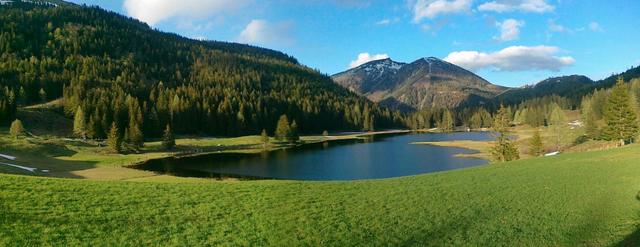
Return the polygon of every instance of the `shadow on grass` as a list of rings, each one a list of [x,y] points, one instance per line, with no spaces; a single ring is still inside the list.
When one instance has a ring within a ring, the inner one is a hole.
[[[640,246],[640,228],[637,228],[634,232],[623,239],[623,240],[613,246],[622,247],[631,247]],[[637,196],[636,194],[636,198],[639,202],[640,200],[640,192],[638,192]]]
[[[28,171],[7,165],[3,165],[0,172],[5,173],[21,175],[27,175],[51,177],[76,178],[85,178],[74,174],[77,171],[92,169],[97,167],[97,162],[89,161],[73,161],[60,159],[56,157],[70,157],[78,153],[77,151],[70,149],[66,146],[54,140],[40,139],[41,140],[25,139],[20,139],[16,140],[4,138],[6,139],[0,139],[0,153],[17,157],[16,161],[0,159],[0,161],[9,164],[33,168],[38,168],[35,172]]]

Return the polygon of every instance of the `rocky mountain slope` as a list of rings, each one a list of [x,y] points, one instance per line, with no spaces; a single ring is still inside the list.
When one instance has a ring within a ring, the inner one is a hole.
[[[480,104],[492,98],[506,90],[506,88],[494,85],[473,73],[453,64],[433,57],[418,59],[410,64],[393,61],[389,59],[373,61],[341,73],[331,76],[335,82],[352,91],[365,96],[371,100],[389,106],[404,110],[434,107],[444,107],[451,108],[469,104]]]

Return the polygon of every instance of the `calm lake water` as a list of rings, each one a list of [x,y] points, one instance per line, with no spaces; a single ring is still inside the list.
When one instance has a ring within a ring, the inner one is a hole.
[[[489,162],[481,159],[458,158],[453,156],[461,153],[468,154],[474,151],[458,148],[439,147],[426,145],[412,145],[411,142],[461,140],[475,140],[479,141],[492,140],[491,132],[462,132],[442,134],[412,134],[388,136],[383,137],[379,136],[366,140],[337,141],[324,143],[306,145],[292,149],[256,154],[215,154],[183,158],[170,158],[150,161],[135,168],[180,176],[195,177],[218,177],[222,175],[232,176],[300,180],[350,180],[386,178],[413,175],[471,167],[485,164]]]

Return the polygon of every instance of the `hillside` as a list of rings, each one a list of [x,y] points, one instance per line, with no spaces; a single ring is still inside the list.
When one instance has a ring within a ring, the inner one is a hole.
[[[492,84],[480,77],[460,67],[436,58],[431,57],[417,60],[409,64],[395,62],[389,59],[370,62],[344,72],[331,76],[335,82],[352,91],[367,97],[371,100],[401,109],[416,109],[446,107],[451,108],[466,105],[473,105],[485,102],[506,89]]]
[[[637,163],[640,146],[635,145],[607,151],[569,154],[548,158],[539,158],[449,172],[383,180],[351,182],[306,182],[284,181],[219,182],[195,179],[174,179],[167,182],[103,182],[0,175],[0,245],[250,245],[375,246],[379,245],[422,246],[637,246],[640,205],[637,198],[640,169]]]
[[[230,135],[255,134],[266,128],[272,134],[279,116],[286,113],[291,121],[295,120],[302,133],[319,133],[325,130],[355,130],[370,129],[373,121],[378,128],[396,126],[399,122],[391,111],[381,108],[365,99],[334,84],[330,78],[298,63],[296,59],[277,51],[239,44],[211,41],[196,41],[173,34],[160,32],[139,21],[97,8],[65,4],[47,5],[24,2],[15,2],[0,6],[0,112],[0,123],[6,125],[15,118],[17,107],[62,99],[65,116],[72,119],[80,108],[90,138],[104,138],[114,122],[123,136],[129,129],[140,129],[147,138],[160,136],[166,125],[171,125],[175,132],[183,134]]]
[[[494,102],[498,102],[506,104],[516,104],[529,99],[552,95],[556,95],[566,97],[576,97],[577,93],[586,90],[591,89],[597,84],[592,80],[586,76],[578,75],[573,75],[567,76],[549,78],[533,85],[519,88],[511,88],[497,96],[493,100]]]
[[[511,88],[496,96],[490,103],[495,107],[502,103],[515,105],[528,100],[548,96],[555,95],[565,97],[575,105],[579,104],[582,98],[598,89],[607,89],[613,87],[619,77],[623,78],[625,82],[629,82],[633,79],[640,78],[640,67],[633,67],[628,70],[597,81],[594,81],[587,77],[582,75],[576,75],[556,77],[546,79],[531,86],[527,86],[519,88]]]

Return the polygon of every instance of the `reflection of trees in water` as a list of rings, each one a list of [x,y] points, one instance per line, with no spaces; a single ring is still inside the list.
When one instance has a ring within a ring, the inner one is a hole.
[[[174,170],[173,161],[169,159],[162,159],[158,161],[161,163],[162,171],[163,169],[164,173],[171,175],[175,175],[174,172]]]

